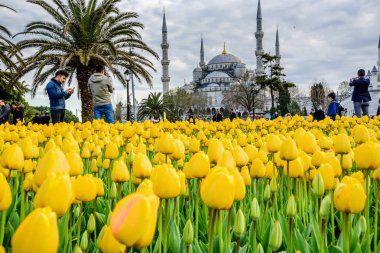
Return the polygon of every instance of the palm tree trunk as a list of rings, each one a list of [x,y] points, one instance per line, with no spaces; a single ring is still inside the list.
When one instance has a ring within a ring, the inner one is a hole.
[[[274,103],[274,93],[273,88],[270,88],[271,99],[272,107],[273,108],[275,108]]]
[[[91,76],[91,68],[88,66],[79,66],[77,69],[77,76],[78,86],[80,94],[82,111],[81,112],[82,118],[82,122],[91,121],[93,120],[93,103],[92,96],[87,85],[89,77]]]

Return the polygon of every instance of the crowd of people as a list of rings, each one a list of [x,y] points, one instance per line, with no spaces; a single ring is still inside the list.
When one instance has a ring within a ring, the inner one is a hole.
[[[0,124],[4,123],[9,122],[13,124],[17,124],[19,122],[24,122],[24,107],[22,103],[18,101],[13,101],[10,105],[5,102],[5,100],[1,99],[0,100]],[[12,119],[11,117],[12,114]]]

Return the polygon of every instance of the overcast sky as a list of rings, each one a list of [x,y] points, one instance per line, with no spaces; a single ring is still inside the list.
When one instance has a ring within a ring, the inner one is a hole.
[[[276,25],[279,26],[282,61],[287,80],[294,82],[302,89],[306,89],[316,80],[325,80],[333,89],[342,81],[354,76],[358,68],[372,69],[377,60],[377,48],[380,32],[380,0],[262,0],[264,40],[264,51],[274,53]],[[146,43],[161,55],[161,43],[162,9],[166,9],[169,45],[171,88],[183,85],[184,80],[191,81],[193,70],[199,62],[200,36],[203,34],[205,46],[205,55],[207,63],[213,57],[222,52],[224,42],[226,42],[228,52],[238,56],[251,70],[255,68],[255,42],[257,0],[121,0],[120,10],[136,11],[140,16],[140,20],[146,28],[141,32]],[[50,20],[43,10],[23,0],[0,0],[2,4],[6,4],[19,11],[14,13],[2,8],[0,23],[15,33],[22,31],[27,23],[37,20]],[[154,60],[157,72],[152,74],[154,78],[154,87],[151,91],[162,91],[161,78],[162,70],[160,62]],[[150,91],[145,83],[140,84],[136,83],[136,93],[138,101],[145,97]],[[34,105],[48,105],[48,100],[41,90],[34,100],[27,98]],[[125,91],[119,83],[114,83],[118,90],[114,97],[114,101],[125,99]],[[68,109],[73,110],[80,108],[78,99],[72,98],[68,103]],[[26,77],[25,81],[30,84],[30,77]]]

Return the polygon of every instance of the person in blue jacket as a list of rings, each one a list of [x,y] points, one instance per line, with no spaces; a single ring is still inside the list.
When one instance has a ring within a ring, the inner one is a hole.
[[[63,122],[65,114],[65,100],[69,98],[74,91],[74,89],[68,89],[65,91],[62,87],[66,80],[68,76],[68,72],[64,70],[60,70],[56,72],[55,77],[51,79],[51,81],[47,84],[46,89],[50,102],[50,109],[52,122],[53,124]]]
[[[350,86],[354,87],[352,95],[352,100],[354,104],[355,115],[360,118],[364,115],[370,116],[369,115],[369,102],[371,101],[371,97],[369,92],[368,89],[370,84],[370,80],[367,78],[365,78],[365,70],[363,69],[359,69],[358,72],[358,77],[356,78],[352,78],[350,81],[349,86]]]
[[[339,105],[337,101],[336,100],[336,96],[334,92],[332,92],[328,94],[328,100],[330,101],[326,115],[335,120],[336,117],[339,113]]]

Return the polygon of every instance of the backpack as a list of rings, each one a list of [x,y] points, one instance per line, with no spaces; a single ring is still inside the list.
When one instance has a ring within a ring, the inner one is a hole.
[[[342,112],[346,110],[345,109],[339,102],[336,102],[337,106],[337,115],[342,116]]]

